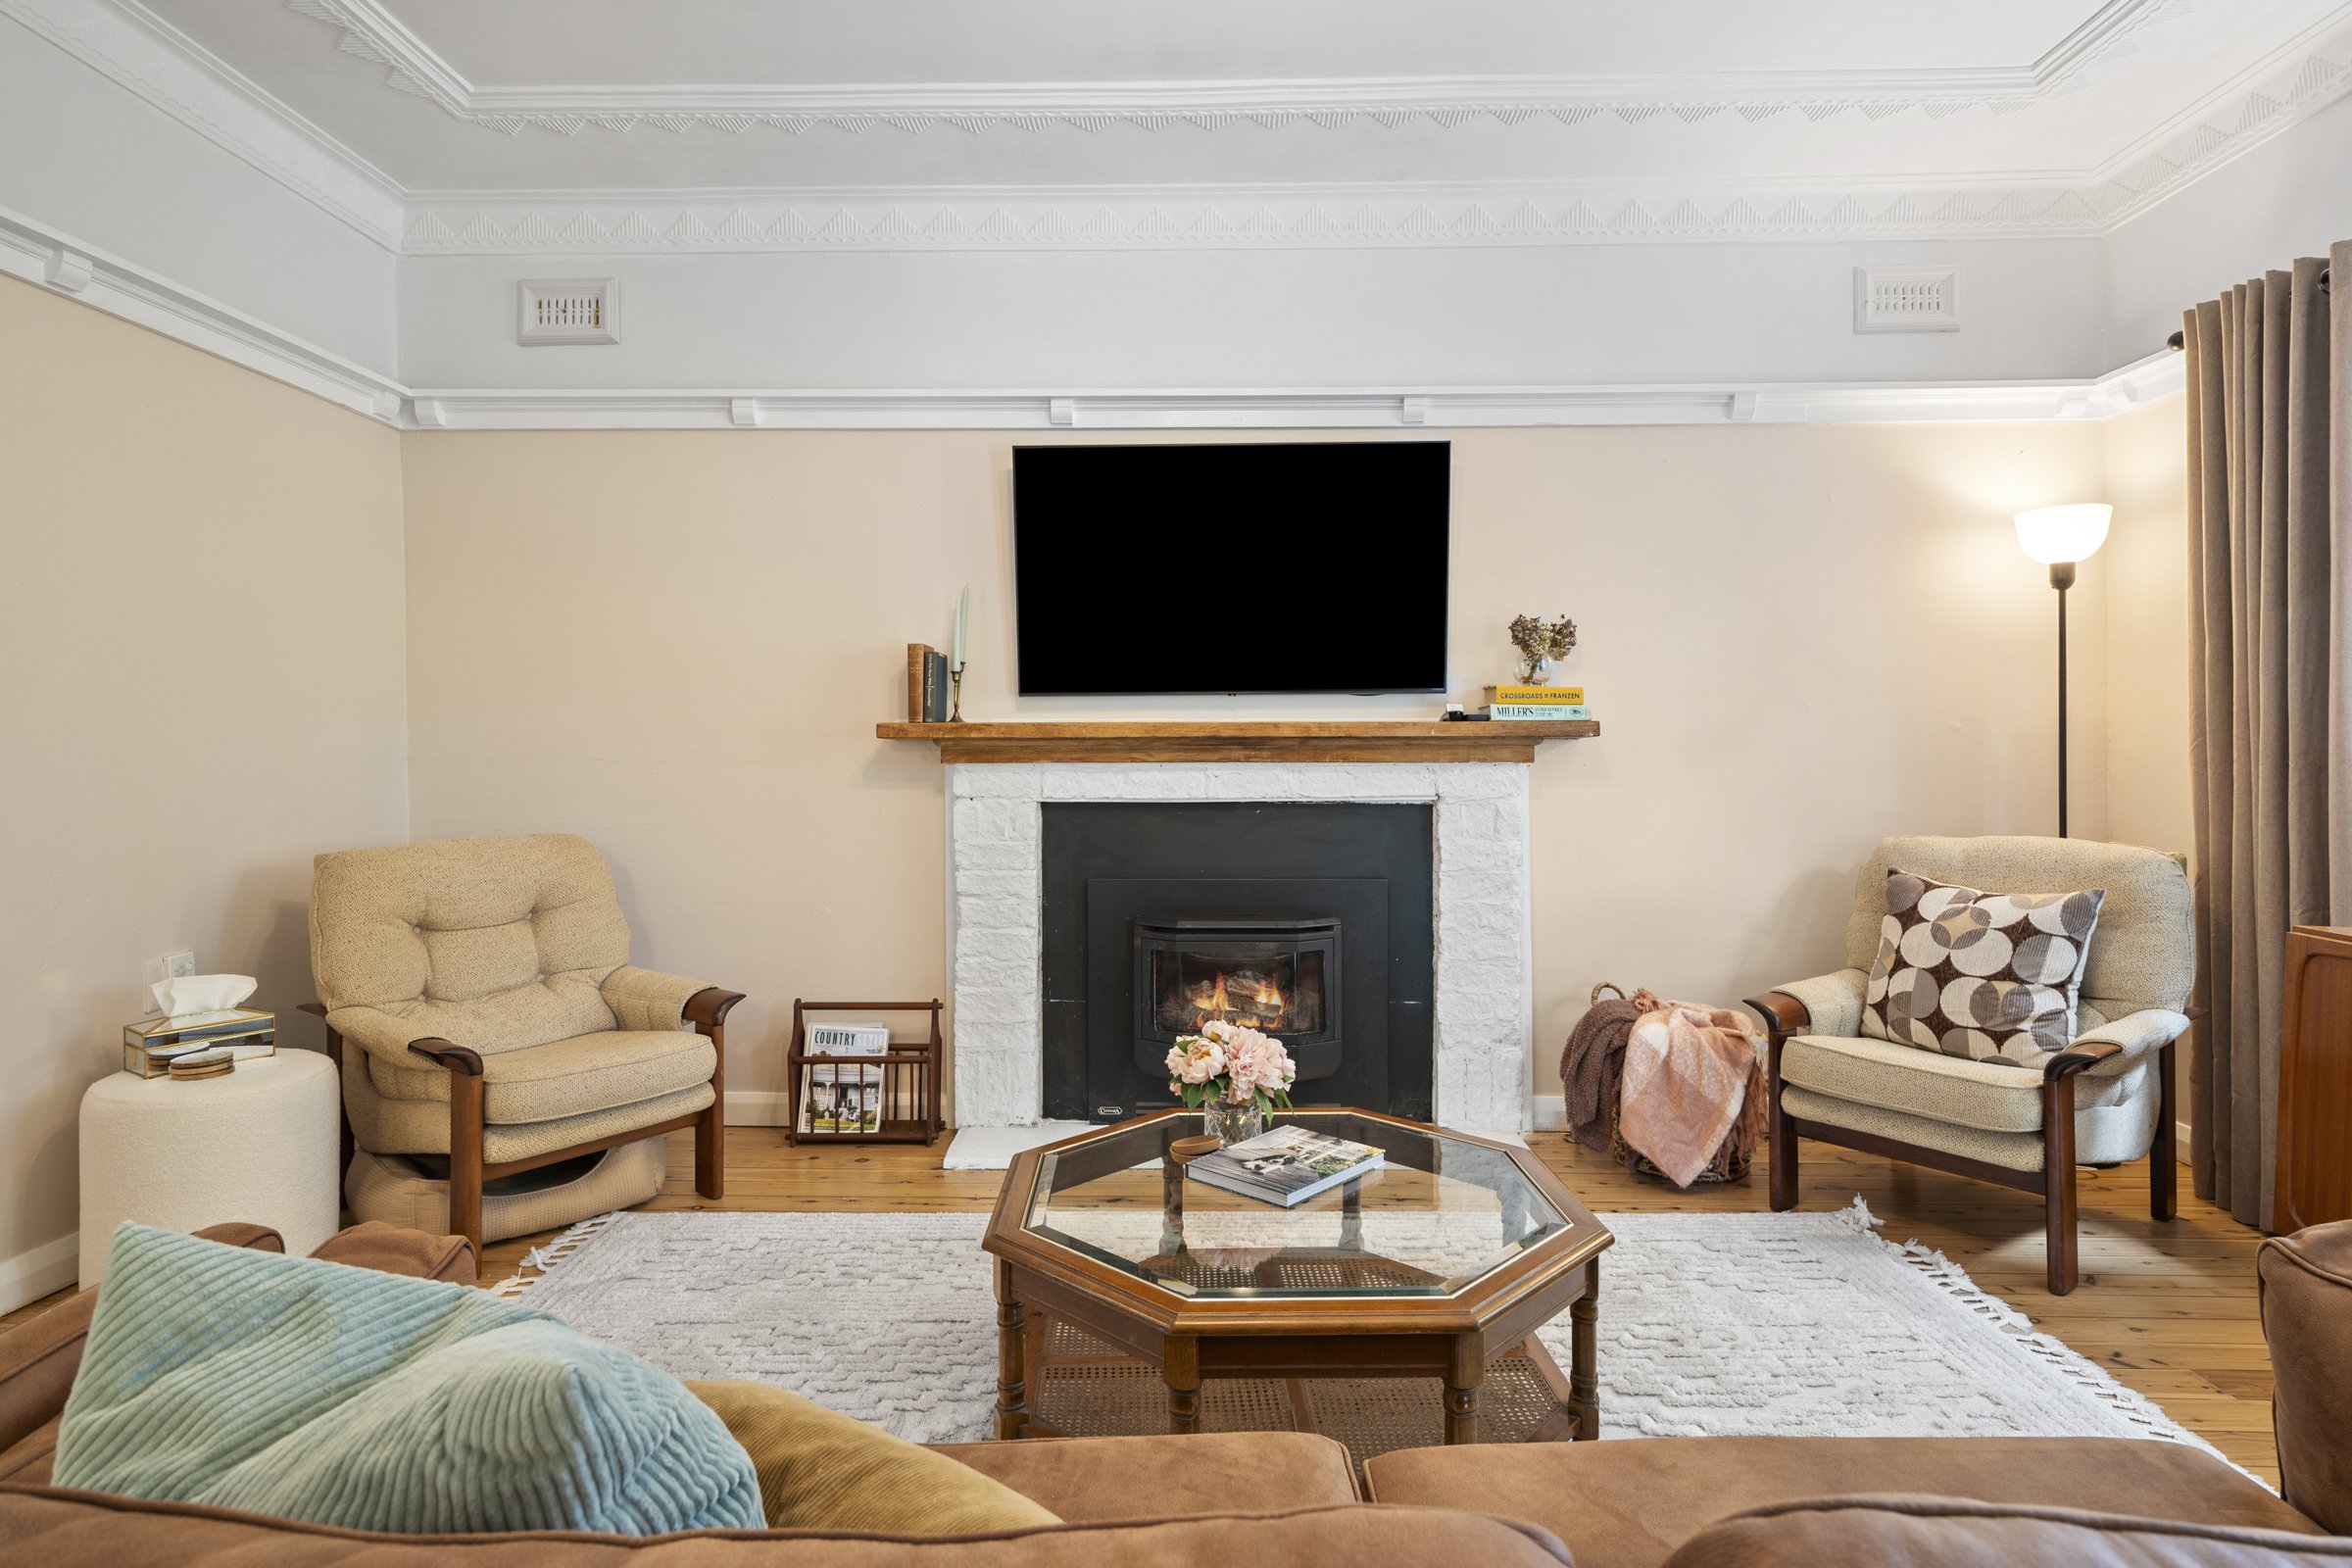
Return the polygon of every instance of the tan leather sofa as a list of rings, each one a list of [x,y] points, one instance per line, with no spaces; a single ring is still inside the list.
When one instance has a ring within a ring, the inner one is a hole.
[[[1299,1433],[1024,1442],[946,1448],[1062,1516],[1062,1526],[945,1542],[788,1532],[710,1532],[649,1540],[571,1534],[414,1538],[322,1529],[218,1509],[131,1500],[47,1487],[49,1452],[96,1296],[92,1291],[0,1337],[0,1562],[70,1568],[105,1564],[527,1568],[556,1563],[630,1568],[716,1568],[768,1563],[828,1568],[1163,1565],[1575,1564],[1582,1568],[1920,1568],[1930,1564],[1991,1568],[2294,1568],[2352,1559],[2352,1222],[2266,1243],[2260,1254],[2264,1324],[2278,1364],[2277,1423],[2284,1500],[2204,1452],[2167,1443],[2098,1440],[1717,1438],[1408,1450],[1370,1461],[1364,1501],[1336,1444]],[[330,1239],[318,1255],[427,1277],[470,1279],[473,1253],[465,1241],[367,1225]],[[273,1232],[223,1226],[206,1234],[240,1245],[276,1247]]]

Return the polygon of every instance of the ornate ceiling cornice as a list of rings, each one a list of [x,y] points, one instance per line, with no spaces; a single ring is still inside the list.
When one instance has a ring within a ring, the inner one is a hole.
[[[420,194],[414,199],[403,250],[413,254],[525,252],[695,252],[868,249],[1056,249],[1462,246],[1710,240],[1795,240],[2101,234],[2352,89],[2352,33],[2269,67],[2162,127],[2111,168],[2038,186],[1981,181],[1910,188],[1794,189],[1780,185],[1697,190],[1350,186],[964,192],[777,193],[700,199],[650,193]]]
[[[717,129],[722,131],[898,130],[1198,129],[1551,123],[1574,124],[1605,116],[1628,124],[1692,122],[1729,115],[1752,123],[1786,114],[1816,121],[1851,114],[1875,121],[1913,111],[1936,119],[1971,110],[2010,113],[2067,89],[2094,66],[2132,53],[2146,28],[2188,11],[2198,0],[2111,0],[2041,57],[2019,66],[1961,69],[1551,76],[1090,83],[613,86],[503,87],[470,81],[376,0],[286,0],[293,11],[336,26],[343,50],[386,67],[388,85],[428,99],[457,118],[500,133]]]

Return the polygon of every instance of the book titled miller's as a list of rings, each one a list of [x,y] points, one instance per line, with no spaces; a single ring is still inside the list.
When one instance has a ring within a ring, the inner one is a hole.
[[[1184,1166],[1186,1176],[1257,1200],[1289,1208],[1322,1192],[1381,1168],[1386,1160],[1381,1150],[1294,1126],[1281,1126],[1245,1142],[1197,1157]]]
[[[1547,721],[1554,722],[1590,720],[1590,709],[1582,705],[1535,704],[1510,704],[1496,703],[1481,711],[1490,719],[1503,721]]]

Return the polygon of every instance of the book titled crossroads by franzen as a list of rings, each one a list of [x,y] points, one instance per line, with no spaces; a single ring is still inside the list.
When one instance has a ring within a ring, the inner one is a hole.
[[[1286,1208],[1383,1166],[1386,1157],[1379,1149],[1294,1126],[1281,1126],[1239,1144],[1198,1157],[1184,1166],[1188,1177]]]

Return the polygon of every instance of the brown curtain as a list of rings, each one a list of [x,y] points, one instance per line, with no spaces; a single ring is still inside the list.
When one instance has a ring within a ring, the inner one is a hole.
[[[2325,268],[2340,293],[2352,248],[2338,243],[2329,260],[2300,259],[2185,315],[2192,768],[2196,849],[2195,904],[2201,942],[2199,1000],[2210,1011],[2197,1034],[2189,1098],[2194,1190],[2252,1226],[2269,1224],[2277,1137],[2282,954],[2288,926],[2352,915],[2352,679],[2346,677],[2352,631],[2352,310],[2333,311],[2320,281]]]

